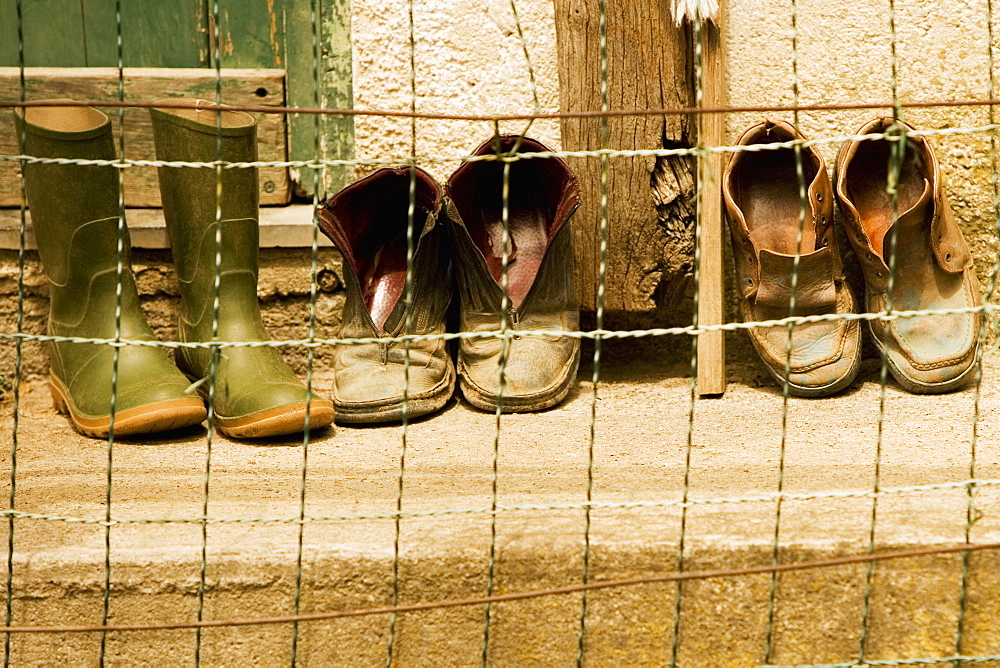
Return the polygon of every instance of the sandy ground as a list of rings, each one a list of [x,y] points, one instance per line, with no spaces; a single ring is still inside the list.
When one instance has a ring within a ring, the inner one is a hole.
[[[401,503],[404,512],[399,535],[401,601],[482,595],[494,528],[497,591],[514,591],[580,581],[588,478],[597,504],[590,517],[590,577],[600,579],[660,573],[675,568],[682,521],[688,569],[768,564],[776,529],[779,464],[784,443],[783,489],[809,498],[784,501],[778,529],[783,561],[865,552],[870,537],[876,460],[882,489],[941,484],[947,488],[881,495],[875,513],[877,549],[959,542],[964,540],[973,437],[976,444],[975,477],[1000,480],[1000,364],[988,355],[976,413],[975,388],[942,396],[913,396],[889,384],[881,422],[877,362],[868,361],[855,385],[836,398],[789,400],[783,440],[783,398],[755,364],[730,365],[730,387],[723,397],[694,401],[684,367],[639,360],[622,362],[610,351],[594,408],[589,364],[581,370],[577,388],[564,405],[544,413],[502,416],[497,455],[497,516],[493,526],[490,513],[496,418],[455,399],[442,412],[408,426]],[[388,604],[396,531],[392,518],[400,495],[401,427],[389,426],[317,431],[305,449],[300,438],[239,443],[216,434],[211,443],[208,516],[218,519],[298,517],[306,462],[305,515],[341,518],[308,522],[302,531],[303,611]],[[113,621],[192,619],[198,586],[208,442],[203,428],[154,439],[117,441],[113,451],[111,516],[120,519],[188,519],[186,523],[127,523],[110,529]],[[98,520],[105,516],[108,443],[79,436],[54,409],[45,383],[24,384],[17,433],[16,508],[27,513]],[[102,525],[22,518],[14,527],[15,619],[24,624],[99,619],[105,554]],[[297,523],[212,523],[207,528],[207,618],[288,614],[300,541]],[[782,577],[781,647],[787,661],[851,660],[859,628],[864,569],[857,567]],[[686,593],[685,644],[689,665],[719,665],[712,656],[761,657],[770,579],[759,576],[715,585],[693,583]],[[648,655],[652,665],[669,656],[674,588],[662,586],[593,596],[591,613],[595,664]],[[945,655],[954,637],[959,561],[914,560],[875,590],[884,611],[940,599],[925,614],[943,618],[940,645],[902,644],[901,631],[884,620],[883,657]],[[522,664],[575,657],[579,603],[563,599],[506,605],[507,633],[495,636],[497,661]],[[424,614],[398,642],[418,664],[439,657],[448,666],[479,662],[482,607]],[[382,665],[388,628],[384,619],[316,627],[309,643],[317,662]],[[285,661],[290,630],[279,628],[206,633],[207,663]],[[1000,487],[986,486],[977,493],[973,542],[1000,540]],[[192,631],[115,639],[121,659],[154,656],[165,641],[193,647]],[[96,638],[63,637],[56,649],[68,660],[95,652]],[[13,423],[9,392],[0,421],[0,456],[9,468]],[[45,661],[42,646],[20,637],[23,661]],[[988,581],[981,600],[995,601],[993,565],[972,573]],[[596,410],[592,466],[588,466],[591,410]],[[731,608],[749,611],[735,627],[723,612]],[[703,501],[681,514],[686,469],[688,498]],[[540,619],[563,619],[538,638]],[[811,625],[819,605],[825,611],[822,626]],[[319,374],[315,384],[324,392],[331,379]],[[911,622],[907,613],[892,618],[897,625]],[[996,625],[985,621],[989,644]]]
[[[870,360],[855,385],[840,396],[816,400],[789,399],[785,437],[781,391],[761,377],[757,366],[733,367],[725,396],[694,401],[687,494],[693,499],[756,497],[777,492],[782,446],[784,450],[783,490],[790,493],[823,495],[873,489],[877,459],[882,488],[957,483],[970,477],[972,439],[976,436],[975,477],[1000,479],[1000,397],[995,356],[987,358],[976,423],[975,388],[942,396],[913,396],[889,383],[881,422],[877,361]],[[601,520],[611,517],[617,539],[628,524],[664,523],[661,528],[676,535],[682,497],[692,399],[684,369],[634,363],[606,368],[594,408],[589,368],[582,369],[577,389],[563,406],[540,414],[505,415],[501,418],[497,455],[497,503],[502,506],[579,506],[587,495],[591,410],[595,410],[591,497],[596,503],[654,502],[666,507],[596,510],[592,529],[598,537],[611,528]],[[239,442],[217,435],[212,439],[208,515],[215,518],[296,517],[299,512],[303,467],[307,463],[305,513],[314,517],[392,514],[397,504],[403,435],[400,425],[361,428],[343,427],[316,432],[305,449],[300,438]],[[79,436],[53,409],[46,385],[37,381],[23,386],[18,434],[16,507],[23,512],[100,519],[104,517],[108,459],[107,442]],[[413,423],[407,429],[401,505],[405,512],[436,512],[489,507],[497,419],[455,399],[441,413]],[[112,515],[117,518],[196,518],[202,516],[208,443],[203,427],[152,439],[117,441],[113,450]],[[879,537],[892,542],[962,537],[967,496],[960,488],[884,496],[878,510]],[[871,500],[819,498],[787,501],[782,509],[782,537],[789,541],[859,541],[867,537]],[[713,534],[739,543],[771,540],[776,507],[773,501],[695,505],[687,515],[690,540]],[[257,548],[263,536],[274,549],[297,550],[292,524],[212,526],[208,543]],[[24,531],[34,545],[89,547],[104,549],[101,527],[51,522],[26,522]],[[120,548],[165,544],[201,544],[198,525],[117,526],[113,533]],[[332,542],[341,547],[366,548],[379,541],[389,548],[394,523],[366,520],[364,536],[344,534]],[[516,517],[526,526],[548,526],[553,515],[582,516],[579,511],[509,511],[500,518]],[[307,525],[306,540],[326,543],[352,520]],[[9,465],[12,436],[11,404],[7,402],[0,428],[4,465]],[[485,516],[480,512],[410,520],[442,528]],[[977,532],[1000,530],[989,512],[975,528]],[[992,488],[980,490],[980,505],[996,497]],[[330,384],[321,374],[315,380],[322,393]]]

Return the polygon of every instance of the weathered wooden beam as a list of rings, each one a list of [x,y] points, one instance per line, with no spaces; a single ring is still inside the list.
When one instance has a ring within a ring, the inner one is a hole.
[[[92,102],[99,107],[101,102],[119,100],[117,68],[26,68],[25,73],[25,95],[28,100],[63,98]],[[125,68],[125,100],[148,101],[176,97],[216,98],[216,73],[213,69]],[[221,74],[222,103],[282,106],[285,100],[284,71],[271,69],[222,69]],[[145,109],[127,109],[125,113],[125,155],[131,159],[153,159],[155,155],[149,112]],[[258,121],[258,141],[259,159],[263,161],[282,161],[287,159],[285,117],[278,114],[256,114]],[[155,167],[129,167],[125,175],[125,202],[129,207],[159,207],[160,199]],[[291,197],[287,168],[264,167],[259,169],[261,205],[286,204]],[[16,163],[0,162],[0,206],[19,206],[21,201],[19,168]],[[19,68],[0,68],[0,99],[14,100],[21,99]],[[13,122],[0,123],[0,154],[16,156],[18,144]],[[118,110],[109,110],[116,134],[118,130]]]
[[[694,184],[694,160],[678,160],[659,165],[650,157],[611,158],[608,171],[608,214],[609,236],[606,309],[643,312],[656,308],[661,284],[671,279],[671,265],[690,271],[689,249],[693,218],[686,214]],[[692,106],[691,84],[688,73],[689,46],[686,31],[675,25],[665,0],[632,0],[607,3],[608,100],[611,110],[680,108]],[[598,0],[555,0],[562,111],[601,110],[601,66]],[[579,298],[582,308],[593,309],[596,303],[600,235],[601,161],[592,157],[569,160],[583,187],[583,204],[574,221]],[[609,119],[608,148],[628,150],[690,145],[691,119],[681,115],[638,116]],[[563,147],[568,150],[592,150],[601,148],[601,121],[589,119],[564,119],[561,124]],[[686,229],[674,236],[658,212],[650,179],[655,169],[672,181],[665,187],[673,193],[673,199],[663,205],[681,212],[666,216]]]
[[[313,219],[314,209],[311,204],[294,204],[289,206],[261,208],[259,219],[259,244],[261,248],[311,248],[313,235]],[[162,209],[126,209],[126,215],[132,247],[146,249],[171,249]],[[0,250],[18,250],[20,246],[21,213],[19,208],[0,209]],[[34,251],[37,247],[29,210],[26,214],[25,248]],[[331,247],[331,242],[321,233],[317,238],[319,247]]]
[[[350,0],[326,0],[316,3],[306,0],[284,0],[288,101],[290,105],[305,107],[353,108],[351,22]],[[308,115],[292,115],[289,119],[289,155],[296,160],[309,160],[317,157],[327,159],[350,159],[354,157],[354,118],[350,116],[324,115],[319,117]],[[354,168],[349,166],[330,166],[325,171],[325,181],[319,183],[319,196],[337,191],[354,179]],[[301,194],[313,194],[317,182],[312,170],[295,170],[292,177]],[[313,38],[314,27],[318,28],[319,60],[314,62]],[[319,134],[319,155],[317,155],[317,130]],[[320,79],[315,91],[314,86],[316,75]]]
[[[699,159],[700,241],[698,322],[702,326],[723,324],[725,320],[725,287],[723,261],[724,225],[721,192],[721,177],[727,157],[716,152]],[[721,3],[715,23],[705,23],[702,27],[702,85],[701,107],[706,108],[725,106],[725,66],[722,33],[724,28],[725,6]],[[725,341],[724,331],[712,331],[699,335],[698,347],[697,388],[700,395],[720,395],[726,390]],[[699,138],[702,145],[708,147],[724,145],[725,139],[725,118],[723,114],[702,114],[699,119]]]

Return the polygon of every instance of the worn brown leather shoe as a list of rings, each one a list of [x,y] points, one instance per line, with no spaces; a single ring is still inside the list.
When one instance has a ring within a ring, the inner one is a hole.
[[[576,377],[579,360],[579,338],[517,335],[522,330],[576,331],[580,323],[576,307],[572,266],[573,252],[568,221],[580,203],[579,185],[566,163],[557,158],[521,159],[510,163],[508,219],[510,232],[506,326],[515,332],[510,340],[504,373],[505,383],[501,394],[499,367],[503,343],[500,338],[461,339],[457,368],[463,395],[470,404],[482,410],[496,410],[498,403],[504,412],[538,411],[555,405],[566,397]],[[502,257],[503,253],[503,163],[499,161],[477,161],[464,164],[452,175],[446,187],[448,215],[454,240],[460,302],[460,322],[462,332],[498,331],[503,323]],[[517,145],[517,136],[504,136],[485,142],[474,155],[511,152]],[[543,152],[549,149],[526,137],[517,148],[521,152]]]
[[[410,341],[408,371],[405,343],[383,340],[407,334],[426,335],[445,334],[446,315],[452,292],[451,263],[445,246],[447,233],[439,218],[443,201],[440,189],[429,174],[417,168],[382,169],[348,186],[324,204],[318,214],[320,228],[343,254],[346,295],[340,337],[381,339],[374,343],[338,345],[335,354],[333,396],[338,423],[372,423],[401,420],[405,403],[408,418],[440,410],[454,393],[455,373],[444,339]],[[412,178],[415,189],[414,232],[415,249],[412,272],[413,293],[409,308],[405,299],[408,213]],[[408,308],[412,329],[406,332]]]
[[[813,147],[802,147],[801,158],[808,199],[804,213],[795,149],[787,148],[734,152],[723,175],[723,192],[740,292],[740,310],[744,322],[782,319],[790,315],[849,314],[855,311],[855,300],[844,279],[841,260],[834,234],[831,184],[823,160]],[[770,373],[782,384],[787,381],[791,395],[813,397],[829,395],[847,387],[854,380],[860,365],[860,329],[856,320],[836,319],[795,325],[790,334],[787,326],[758,327],[748,330],[749,339]],[[745,146],[789,141],[803,138],[790,123],[767,120],[746,130],[738,142]],[[794,307],[791,302],[794,264],[799,253]]]
[[[979,307],[982,302],[970,251],[944,193],[937,161],[929,143],[922,137],[907,137],[901,162],[895,220],[892,199],[887,190],[892,153],[897,143],[884,139],[845,142],[837,159],[836,193],[845,219],[849,239],[861,263],[866,283],[866,307],[871,314],[886,310],[889,297],[889,265],[895,236],[895,270],[891,307],[896,311],[967,308]],[[885,353],[891,373],[903,388],[913,393],[939,393],[959,388],[970,379],[979,343],[980,315],[976,312],[869,321],[876,344]],[[895,126],[892,118],[884,117],[869,121],[857,134],[885,133]],[[902,127],[914,129],[903,122]]]

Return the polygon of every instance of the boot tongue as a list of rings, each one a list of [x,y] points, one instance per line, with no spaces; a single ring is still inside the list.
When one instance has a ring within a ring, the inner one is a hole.
[[[835,274],[834,265],[834,258],[830,248],[823,248],[800,256],[797,270],[798,276],[796,286],[796,310],[830,311],[834,309],[836,304],[836,288],[833,278]],[[793,271],[796,256],[774,253],[763,248],[759,254],[760,277],[755,302],[759,305],[775,308],[788,308],[790,304]]]

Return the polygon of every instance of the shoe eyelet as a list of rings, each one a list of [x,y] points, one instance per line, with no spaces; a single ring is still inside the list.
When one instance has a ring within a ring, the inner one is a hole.
[[[952,254],[950,253],[946,253],[945,256],[945,261],[950,261],[952,256]]]
[[[748,286],[753,286],[754,282],[752,278],[751,277],[747,277],[746,276],[745,281]]]
[[[821,192],[817,192],[816,195],[816,200],[818,201],[822,201],[823,197],[823,195]]]
[[[828,247],[829,243],[828,239],[824,237],[824,238],[821,239],[820,246],[822,248]]]
[[[756,259],[755,257],[751,255],[752,256],[748,256],[748,260],[749,264],[754,265],[755,265],[757,260]]]

